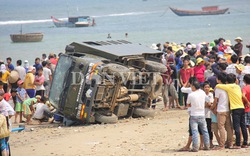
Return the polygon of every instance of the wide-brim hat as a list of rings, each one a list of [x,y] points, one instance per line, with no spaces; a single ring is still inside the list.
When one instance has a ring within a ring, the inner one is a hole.
[[[241,37],[236,37],[234,40],[236,41],[237,40],[243,41]]]
[[[223,44],[223,45],[228,46],[232,46],[231,41],[230,40],[226,40]]]
[[[239,64],[235,66],[235,68],[241,71],[243,71],[245,67],[244,65],[240,64]]]
[[[204,62],[204,60],[203,59],[199,57],[196,62],[196,65],[201,64],[199,63]]]
[[[230,48],[232,47],[227,47],[224,51],[225,53],[230,54],[234,54],[235,52]]]
[[[11,72],[9,76],[8,81],[10,83],[16,83],[18,81],[19,77],[19,73],[15,70],[14,70],[12,71]]]
[[[149,47],[155,50],[157,50],[159,48],[155,45],[157,44],[153,44]]]

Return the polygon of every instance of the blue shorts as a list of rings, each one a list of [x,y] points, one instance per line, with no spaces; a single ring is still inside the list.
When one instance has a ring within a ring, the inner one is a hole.
[[[5,138],[3,138],[1,139],[0,140],[1,152],[5,150],[7,150],[7,143]]]

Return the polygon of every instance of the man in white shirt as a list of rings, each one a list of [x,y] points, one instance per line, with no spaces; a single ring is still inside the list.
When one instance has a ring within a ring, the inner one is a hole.
[[[204,150],[209,150],[210,145],[210,141],[206,123],[205,116],[205,109],[206,95],[204,91],[200,89],[200,85],[199,82],[196,81],[191,84],[191,88],[193,92],[188,95],[187,103],[190,108],[191,106],[190,113],[190,124],[192,132],[192,140],[193,146],[191,151],[194,152],[198,152],[199,148],[198,143],[198,127],[200,127],[203,135],[204,141]]]
[[[45,104],[46,102],[46,98],[44,97],[42,97],[40,101],[41,102],[37,104],[36,107],[35,114],[34,112],[33,118],[39,121],[39,125],[40,124],[44,121],[48,121],[48,119],[50,116],[50,112],[49,107]]]
[[[224,149],[225,141],[225,129],[227,133],[227,147],[232,147],[233,145],[233,135],[231,119],[230,115],[229,102],[227,91],[217,88],[215,90],[215,96],[213,105],[211,109],[216,109],[217,106],[217,116],[218,126],[220,137],[219,147],[216,149]],[[226,73],[223,73],[223,72],[217,75],[217,83],[220,84],[226,84],[227,79],[226,78]]]
[[[22,65],[22,61],[21,60],[17,60],[16,64],[17,66],[16,65],[15,69],[19,74],[20,79],[24,81],[26,74],[26,69],[22,66],[20,65]]]
[[[45,78],[44,84],[45,90],[44,96],[48,97],[49,93],[50,89],[49,91],[52,81],[52,74],[51,69],[48,68],[48,67],[50,64],[49,59],[48,61],[44,61],[42,62],[43,70],[43,74]]]
[[[231,58],[232,64],[228,65],[228,67],[226,69],[226,73],[228,74],[232,73],[236,75],[237,78],[238,75],[236,71],[236,68],[234,67],[238,64],[236,64],[238,60],[238,56],[236,55],[232,55]]]

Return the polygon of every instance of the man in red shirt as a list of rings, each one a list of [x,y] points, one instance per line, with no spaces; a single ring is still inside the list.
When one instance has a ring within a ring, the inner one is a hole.
[[[181,86],[185,86],[183,85],[186,84],[188,82],[189,78],[194,76],[194,73],[193,68],[190,67],[189,64],[190,61],[189,58],[184,58],[183,63],[183,67],[184,68],[180,69],[180,82]],[[187,93],[183,93],[185,106],[186,108],[187,104],[186,102],[188,94]]]
[[[250,134],[250,101],[249,103],[250,99],[250,74],[246,74],[243,79],[244,79],[244,81],[246,85],[247,86],[243,87],[242,91],[243,95],[243,97],[246,97],[248,101],[244,101],[245,109],[245,122],[247,127],[249,131]]]

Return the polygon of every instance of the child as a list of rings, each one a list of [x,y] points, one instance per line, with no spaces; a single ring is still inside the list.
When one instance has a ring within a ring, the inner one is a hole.
[[[18,114],[20,117],[20,121],[19,121],[20,123],[23,122],[22,119],[22,115],[23,109],[22,104],[28,96],[27,97],[27,93],[26,91],[23,87],[23,83],[25,83],[21,80],[18,81],[18,85],[19,87],[17,89],[17,102],[15,106],[15,112],[16,110],[15,119],[15,123],[18,121],[16,121]]]
[[[213,104],[214,99],[213,95],[210,91],[210,84],[206,81],[205,83],[204,81],[203,87],[204,93],[205,91],[206,95],[209,99],[209,103],[206,103],[205,106],[205,116],[207,125],[207,129],[209,134],[210,140],[210,148],[213,148],[213,141],[212,143],[213,138],[213,134],[211,130],[211,115],[212,113],[210,109],[211,105],[212,102]]]
[[[242,92],[243,92],[243,96],[247,98],[248,101],[246,101],[244,102],[245,108],[245,122],[248,129],[250,135],[250,101],[249,103],[250,99],[250,74],[246,74],[244,77],[245,87],[243,87]]]
[[[17,90],[15,89],[11,89],[10,93],[6,93],[4,94],[4,98],[10,105],[13,109],[14,109],[14,108],[16,104],[16,100]]]
[[[41,97],[40,96],[36,96],[36,98],[32,98],[26,99],[23,103],[23,113],[24,117],[28,120],[27,121],[26,120],[27,124],[31,124],[31,117],[34,112],[33,106],[36,102],[37,104],[37,99]]]
[[[212,112],[211,116],[212,122],[211,129],[215,136],[219,146],[220,143],[220,140],[218,128],[218,124],[217,119],[216,112]],[[219,148],[214,148],[217,149]]]

